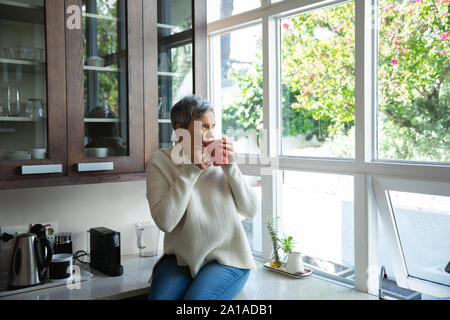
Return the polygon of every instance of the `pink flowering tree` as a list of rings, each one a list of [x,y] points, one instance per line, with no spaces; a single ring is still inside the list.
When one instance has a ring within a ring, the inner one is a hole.
[[[450,36],[450,18],[448,14],[450,0],[378,0],[378,88],[377,92],[378,112],[378,149],[380,158],[390,159],[450,161]],[[283,135],[294,136],[299,133],[316,132],[330,136],[338,132],[345,134],[354,126],[355,102],[355,35],[354,2],[300,15],[287,19],[281,21],[282,114]],[[256,73],[251,72],[236,78],[241,85],[242,91],[236,103],[225,110],[225,117],[233,112],[229,123],[241,117],[247,128],[262,126],[260,122],[251,123],[247,114],[236,110],[251,106],[254,101],[261,101],[257,108],[262,111],[262,90],[250,89],[251,85],[262,85],[262,74],[261,61],[257,61],[255,67]]]
[[[450,61],[450,40],[449,36],[450,20],[448,14],[449,0],[395,1],[379,1],[380,9],[378,48],[379,52],[378,67],[378,105],[380,113],[379,123],[382,133],[379,137],[379,147],[380,157],[387,158],[419,160],[450,161],[450,90],[449,83]]]

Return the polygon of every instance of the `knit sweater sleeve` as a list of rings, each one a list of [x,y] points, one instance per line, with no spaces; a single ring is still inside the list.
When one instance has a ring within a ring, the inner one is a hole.
[[[202,170],[193,164],[184,164],[181,168],[177,177],[171,187],[163,174],[164,167],[155,162],[151,158],[146,168],[147,176],[147,199],[149,203],[151,214],[157,226],[164,232],[171,232],[178,224],[184,215],[191,195],[191,191]]]
[[[238,211],[241,215],[247,218],[254,218],[257,212],[258,204],[258,200],[256,195],[252,188],[250,187],[241,173],[238,166],[236,162],[229,164],[222,165],[222,169],[227,176],[232,193],[235,204]]]

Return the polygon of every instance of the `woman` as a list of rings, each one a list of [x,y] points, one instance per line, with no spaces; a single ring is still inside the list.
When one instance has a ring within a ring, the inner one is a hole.
[[[183,99],[173,106],[171,113],[171,122],[179,139],[176,145],[153,153],[147,165],[147,198],[149,202],[152,217],[159,228],[165,233],[164,244],[164,254],[155,265],[151,280],[149,299],[156,300],[160,299],[167,300],[177,299],[226,300],[233,298],[244,287],[250,272],[255,266],[244,230],[240,221],[239,214],[247,218],[253,218],[257,210],[257,197],[251,188],[246,183],[237,165],[232,142],[224,137],[219,144],[214,143],[207,146],[207,142],[214,139],[214,112],[207,101],[197,96],[190,96]],[[221,159],[212,164],[214,160],[209,156],[214,145],[226,149],[224,164],[220,165]]]

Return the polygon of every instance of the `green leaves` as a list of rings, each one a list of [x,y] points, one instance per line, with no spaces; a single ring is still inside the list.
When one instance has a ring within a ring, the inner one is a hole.
[[[281,245],[281,247],[285,253],[289,253],[292,252],[293,248],[293,242],[294,244],[293,238],[292,236],[288,236],[288,238],[282,239],[277,238],[277,240]]]
[[[440,34],[447,31],[449,23],[448,17],[444,14],[448,9],[448,5],[437,5],[435,1],[424,0],[417,3],[402,3],[398,1],[380,1],[381,8],[379,28],[379,55],[378,68],[379,82],[378,107],[383,116],[381,125],[382,133],[379,139],[379,153],[381,158],[396,159],[434,161],[450,161],[449,152],[449,125],[447,116],[450,112],[450,108],[448,92],[448,68],[450,68],[450,52],[449,41],[441,39]],[[396,9],[386,10],[391,3],[395,4]],[[397,60],[399,64],[392,64],[393,59]]]
[[[388,159],[450,161],[449,123],[450,107],[449,99],[450,91],[450,48],[448,3],[431,0],[413,1],[379,0],[377,89],[378,127],[378,153],[380,158]],[[281,34],[281,98],[283,136],[294,136],[304,134],[308,140],[315,135],[321,141],[346,135],[354,125],[355,103],[355,28],[354,1],[344,4],[299,15],[282,21]],[[233,74],[233,79],[239,83],[240,94],[235,97],[235,102],[224,109],[223,118],[223,128],[242,129],[246,131],[251,129],[262,130],[262,63],[259,56],[252,65],[250,71],[244,74]]]

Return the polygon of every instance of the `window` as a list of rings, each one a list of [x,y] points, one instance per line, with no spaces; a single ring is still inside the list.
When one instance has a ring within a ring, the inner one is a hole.
[[[445,268],[450,261],[450,197],[403,192],[390,191],[389,196],[393,209],[393,211],[406,264],[409,274],[414,277],[450,286],[450,273],[445,272]]]
[[[450,79],[449,75],[450,51],[448,5],[445,1],[436,0],[420,1],[405,1],[379,0],[378,5],[378,120],[378,159],[450,162],[450,156],[450,93]]]
[[[225,135],[234,139],[235,151],[239,153],[256,154],[262,153],[261,140],[261,134],[263,121],[262,54],[261,40],[262,36],[261,24],[218,35],[211,38],[214,76],[212,80],[213,104],[215,108],[217,130],[221,131]]]
[[[266,223],[268,218],[279,219],[279,237],[293,236],[299,250],[305,253],[305,262],[319,275],[353,286],[358,290],[377,295],[381,263],[386,266],[390,279],[394,279],[400,287],[422,292],[422,296],[450,297],[445,260],[450,260],[448,244],[450,181],[449,81],[450,49],[448,2],[444,0],[302,1],[263,0],[250,7],[216,17],[208,26],[209,42],[209,97],[216,109],[216,123],[224,134],[229,127],[244,129],[234,136],[241,171],[246,175],[260,177],[262,256],[265,263],[272,257],[272,246],[263,239],[270,239]],[[256,128],[257,139],[248,139],[250,128]],[[227,58],[233,61],[230,74],[225,72]],[[237,10],[238,3],[251,6],[251,1],[234,1]],[[226,19],[239,11],[239,16]],[[231,43],[228,49],[223,43]]]
[[[342,175],[294,171],[285,170],[281,172],[282,177],[281,190],[281,203],[278,211],[280,218],[278,229],[284,237],[293,236],[295,251],[303,252],[304,262],[314,269],[349,283],[353,283],[354,275],[354,243],[353,202],[353,177]]]
[[[354,3],[350,2],[345,4],[281,19],[281,51],[282,133],[282,154],[292,156],[354,158],[355,141],[354,136],[355,81],[354,72],[355,68],[354,49],[355,32]]]
[[[257,8],[261,6],[261,0],[208,0],[207,5],[207,18],[208,22],[209,22],[225,18],[234,15]]]
[[[450,274],[445,270],[450,261],[450,232],[450,184],[438,182],[431,184],[421,181],[380,178],[376,178],[374,182],[375,195],[380,214],[385,240],[390,245],[386,247],[392,270],[398,285],[435,296],[445,296],[450,288]]]
[[[262,217],[262,209],[260,206],[257,211],[257,214],[254,219],[248,219],[242,216],[240,216],[242,224],[246,233],[250,246],[251,250],[256,253],[262,253]],[[260,204],[262,199],[261,182],[261,177],[254,176],[250,176],[246,175],[245,178],[247,182],[253,189],[258,198]]]

